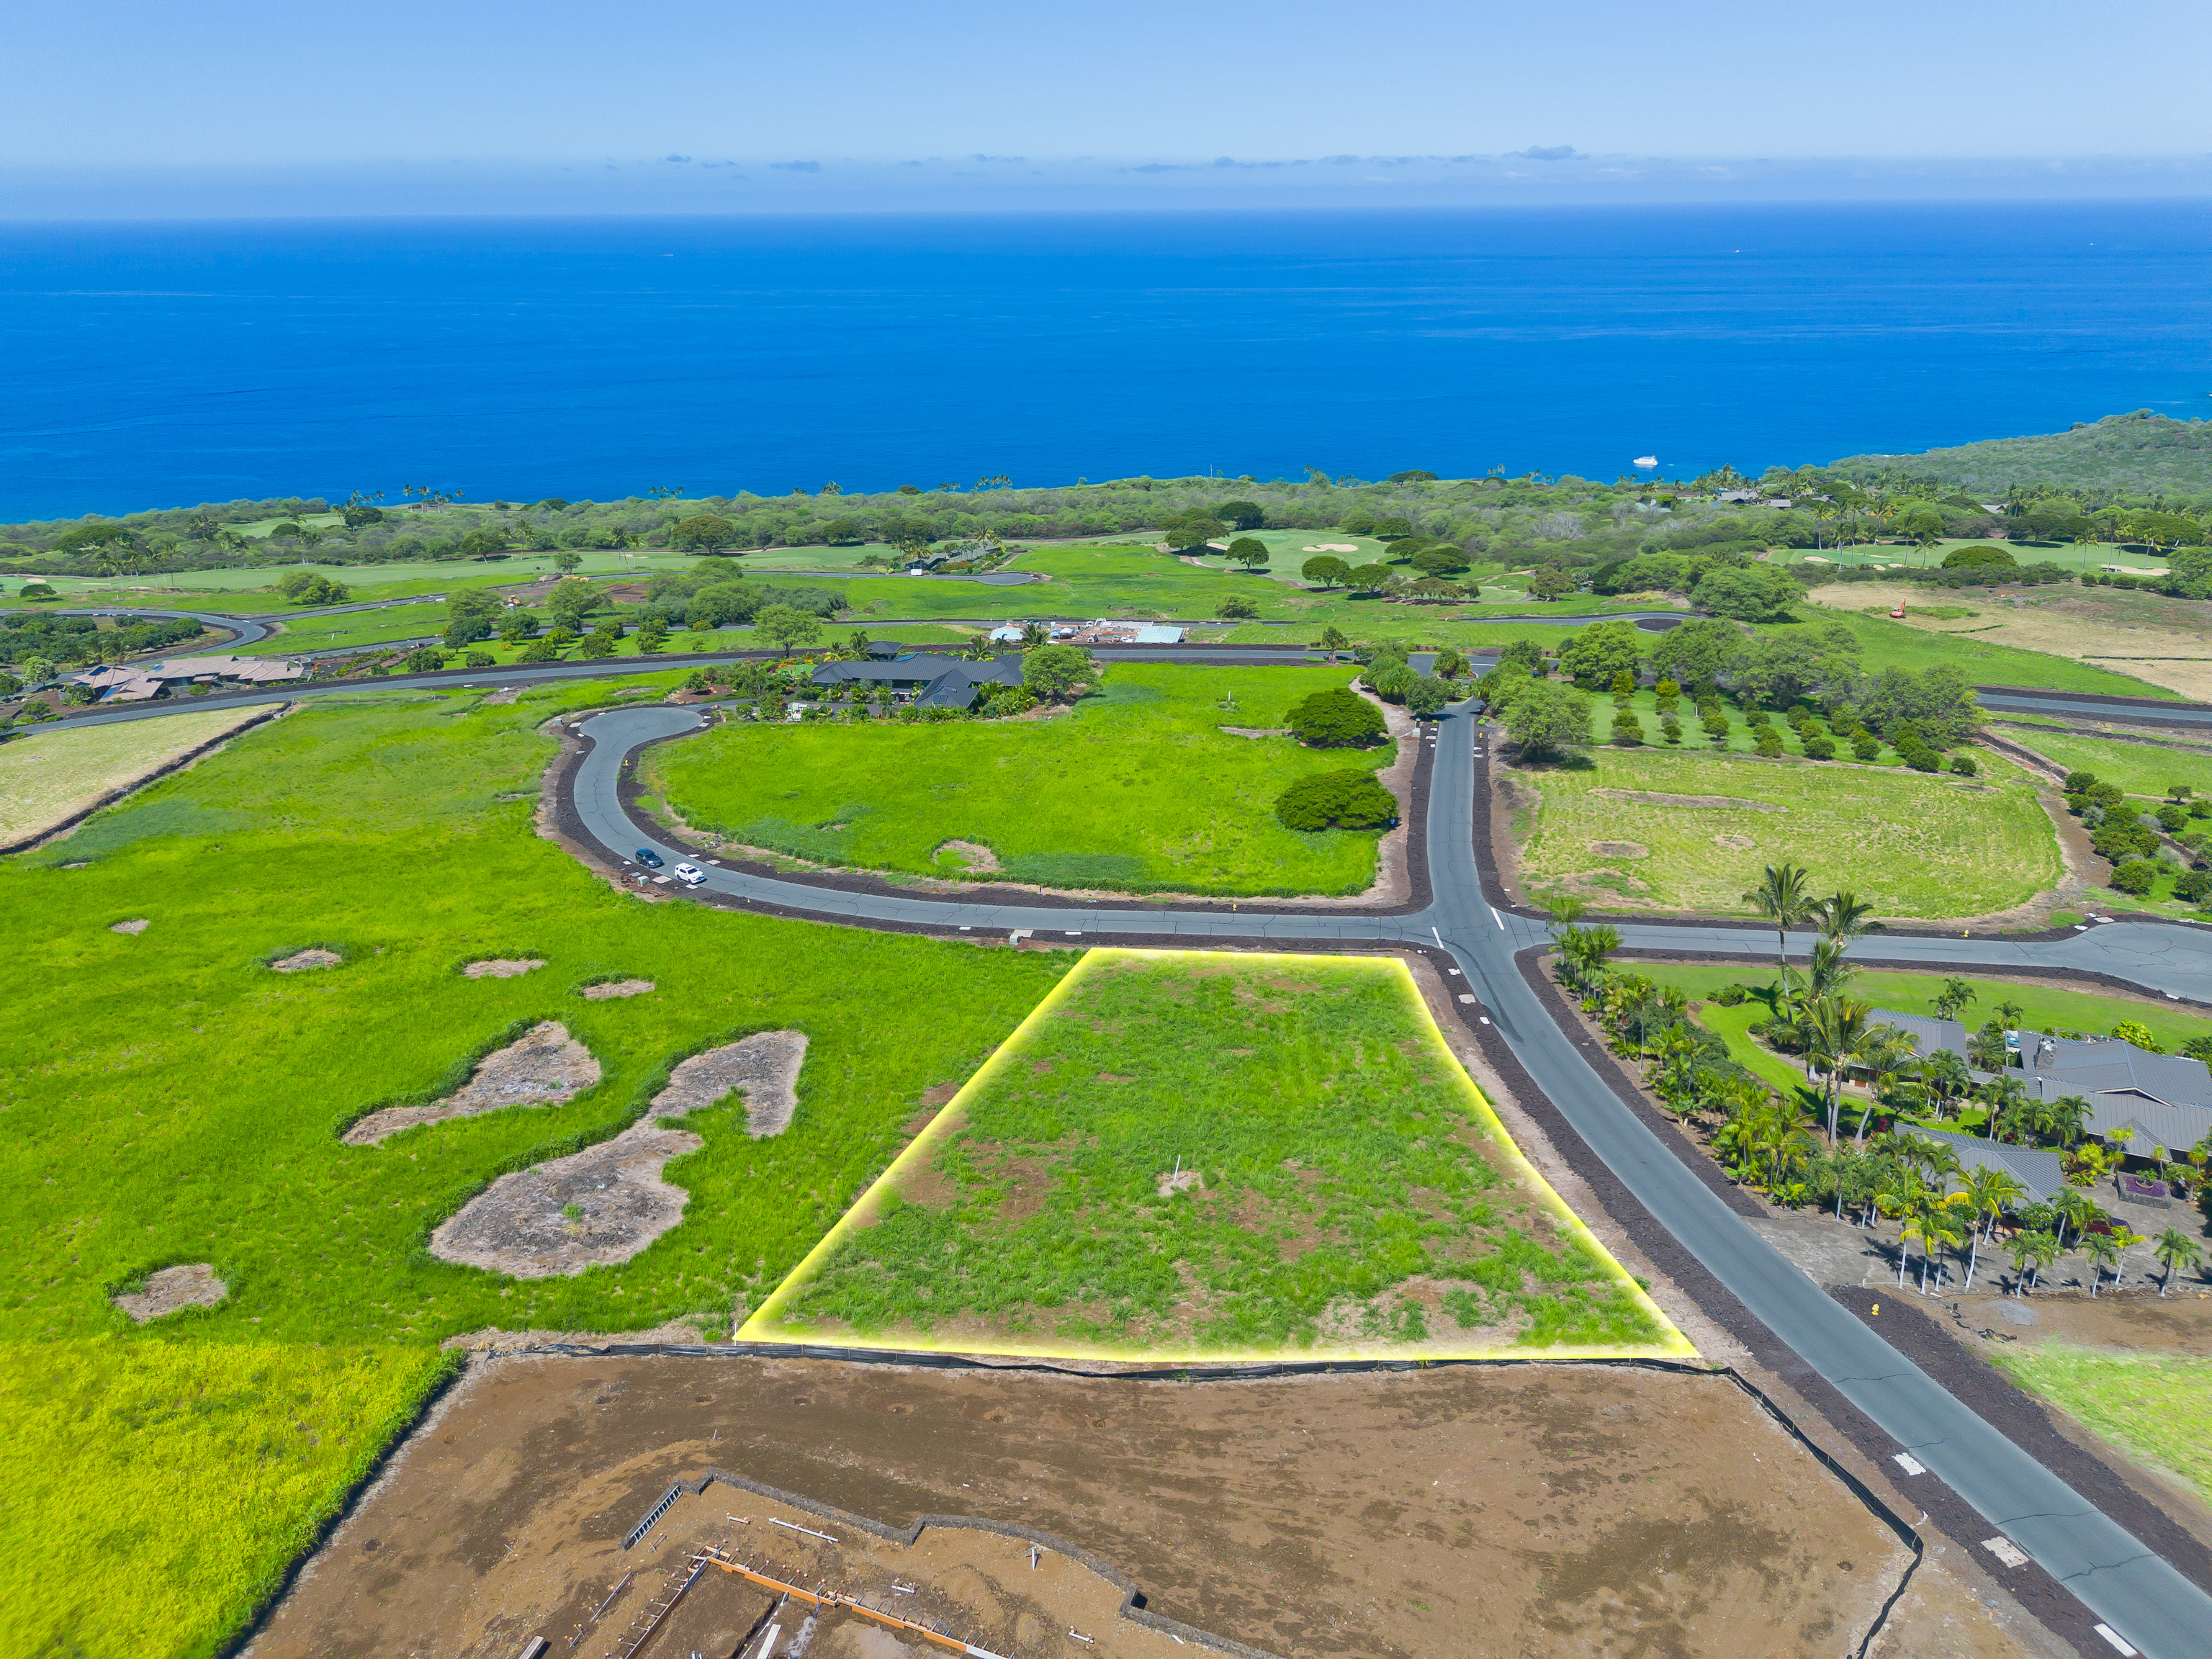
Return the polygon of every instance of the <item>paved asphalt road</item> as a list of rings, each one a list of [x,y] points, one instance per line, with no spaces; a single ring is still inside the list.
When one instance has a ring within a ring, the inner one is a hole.
[[[1474,859],[1475,750],[1486,732],[1463,707],[1424,732],[1437,746],[1426,830],[1435,901],[1419,914],[1386,917],[1342,908],[1323,911],[1046,908],[891,895],[847,893],[708,866],[708,886],[728,895],[824,917],[1109,939],[1117,935],[1208,939],[1443,944],[1537,1085],[1648,1210],[1774,1333],[1873,1420],[2143,1652],[2164,1659],[2201,1653],[2212,1623],[2212,1599],[1943,1389],[1808,1279],[1731,1210],[1619,1099],[1522,980],[1513,958],[1546,937],[1541,924],[1498,911],[1484,898]],[[2202,994],[2212,986],[2212,937],[2169,925],[2117,924],[2054,942],[1870,938],[1857,948],[1863,959],[1976,961],[2113,972],[2152,989]],[[576,814],[590,835],[623,859],[649,843],[672,864],[696,853],[643,835],[623,811],[617,793],[623,762],[639,744],[700,729],[698,711],[659,705],[597,714],[580,726],[595,745],[571,781]],[[1731,929],[1647,926],[1623,929],[1625,943],[1686,952],[1759,949],[1762,936]]]
[[[60,607],[55,614],[74,615],[153,617],[174,619],[189,618],[197,620],[208,629],[234,633],[234,646],[254,643],[269,636],[272,630],[260,622],[246,617],[220,613],[123,605],[106,605],[96,607]]]

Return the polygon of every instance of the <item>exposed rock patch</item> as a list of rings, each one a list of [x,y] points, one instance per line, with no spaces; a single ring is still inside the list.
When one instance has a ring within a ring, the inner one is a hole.
[[[518,685],[501,689],[487,696],[483,701],[486,706],[510,704],[518,699],[523,688]]]
[[[1716,844],[1737,850],[1751,850],[1756,848],[1756,842],[1750,837],[1731,834],[1718,834],[1714,838]]]
[[[749,1133],[757,1139],[780,1134],[790,1123],[797,1105],[795,1084],[807,1049],[808,1038],[799,1031],[783,1030],[761,1033],[689,1058],[674,1067],[668,1085],[653,1101],[650,1110],[656,1115],[674,1116],[713,1104],[738,1088],[745,1091]]]
[[[546,965],[543,959],[515,959],[495,958],[467,963],[463,970],[465,976],[472,979],[517,977]]]
[[[1201,1173],[1196,1167],[1185,1167],[1176,1170],[1159,1172],[1156,1175],[1156,1190],[1158,1196],[1166,1198],[1179,1191],[1194,1188],[1203,1189]]]
[[[986,845],[965,840],[953,839],[942,842],[935,850],[936,861],[944,862],[949,854],[951,860],[963,869],[991,872],[997,872],[1000,867],[997,854]]]
[[[656,988],[653,981],[644,979],[627,979],[620,981],[601,982],[586,987],[581,994],[586,1000],[599,1000],[626,998],[651,993]]]
[[[117,922],[110,925],[109,931],[116,933],[134,936],[143,933],[150,925],[149,919],[138,918]]]
[[[503,1176],[433,1232],[429,1249],[441,1259],[530,1279],[580,1273],[590,1266],[625,1262],[681,1221],[689,1194],[662,1178],[666,1162],[703,1146],[701,1137],[655,1121],[710,1105],[739,1088],[745,1091],[749,1133],[757,1137],[781,1133],[795,1109],[795,1084],[808,1040],[798,1031],[759,1034],[679,1062],[644,1118],[607,1142],[517,1173]]]
[[[273,962],[270,964],[274,970],[282,973],[293,973],[315,969],[338,965],[343,959],[337,954],[320,948],[308,948]]]
[[[1649,848],[1639,843],[1620,841],[1599,841],[1587,843],[1589,851],[1601,856],[1632,859],[1642,859],[1650,857]]]
[[[343,1137],[347,1145],[374,1145],[402,1129],[422,1124],[478,1115],[512,1105],[556,1104],[599,1082],[602,1073],[597,1060],[557,1022],[542,1022],[509,1046],[493,1052],[478,1063],[466,1083],[452,1096],[424,1105],[387,1108],[368,1114],[347,1129]]]
[[[150,1275],[140,1292],[122,1294],[111,1298],[114,1305],[137,1323],[143,1324],[192,1306],[215,1306],[227,1298],[228,1286],[216,1276],[210,1264],[200,1263],[168,1267]]]

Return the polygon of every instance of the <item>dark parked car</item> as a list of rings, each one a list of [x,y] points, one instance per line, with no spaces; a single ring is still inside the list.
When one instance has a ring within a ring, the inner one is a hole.
[[[635,854],[636,860],[646,867],[658,869],[665,866],[664,859],[650,848],[640,848]]]

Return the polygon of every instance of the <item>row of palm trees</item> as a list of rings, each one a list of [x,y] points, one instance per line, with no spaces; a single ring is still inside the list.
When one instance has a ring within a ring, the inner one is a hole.
[[[1582,904],[1564,899],[1553,908],[1560,979],[1583,994],[1583,1006],[1614,1034],[1617,1050],[1642,1062],[1651,1090],[1679,1114],[1717,1113],[1712,1144],[1739,1176],[1793,1204],[1832,1194],[1838,1219],[1851,1204],[1868,1224],[1879,1214],[1899,1223],[1899,1284],[1903,1286],[1917,1245],[1921,1290],[1950,1253],[1964,1249],[1968,1289],[2003,1217],[2027,1194],[2024,1185],[2002,1169],[1964,1170],[1953,1146],[1908,1131],[1868,1139],[1876,1103],[1893,1105],[1914,1086],[1942,1109],[1969,1093],[1966,1062],[1947,1050],[1923,1058],[1897,1028],[1874,1020],[1870,1007],[1844,994],[1852,970],[1844,957],[1851,942],[1873,928],[1869,905],[1848,890],[1817,896],[1804,870],[1788,865],[1769,867],[1747,900],[1778,927],[1775,1022],[1805,1054],[1826,1133],[1825,1146],[1806,1127],[1802,1109],[1728,1058],[1723,1042],[1690,1023],[1682,991],[1606,965],[1620,939],[1611,926],[1581,926]],[[2124,1250],[2142,1240],[2109,1224],[2087,1194],[2069,1187],[2051,1204],[2027,1206],[2009,1248],[2022,1295],[2069,1246],[2090,1258],[2094,1295],[2108,1267],[2119,1283]],[[1991,1133],[2079,1139],[2089,1107],[2078,1096],[2048,1103],[2030,1100],[2018,1080],[2002,1077],[1984,1087]],[[2197,1243],[2170,1227],[2155,1240],[2153,1254],[2166,1265],[2161,1296],[2179,1269],[2203,1260]],[[1865,1077],[1872,1095],[1847,1145],[1839,1123],[1842,1083],[1851,1072]],[[1788,962],[1787,931],[1811,924],[1819,933],[1803,971]],[[1946,986],[1954,1008],[1972,995],[1970,987]],[[2020,1011],[2008,1006],[1999,1016],[2016,1023]]]

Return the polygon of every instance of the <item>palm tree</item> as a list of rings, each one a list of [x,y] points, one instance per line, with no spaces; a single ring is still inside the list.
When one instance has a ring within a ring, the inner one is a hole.
[[[1822,1074],[1821,1086],[1829,1146],[1837,1144],[1840,1090],[1846,1068],[1872,1048],[1880,1046],[1869,1023],[1869,1006],[1838,996],[1816,1003],[1812,1012],[1808,1060],[1818,1064]]]
[[[1881,1041],[1861,1055],[1860,1066],[1867,1073],[1869,1092],[1875,1097],[1862,1112],[1854,1136],[1854,1146],[1863,1146],[1872,1117],[1874,1103],[1889,1103],[1898,1085],[1913,1079],[1923,1069],[1923,1061],[1906,1039],[1891,1025],[1875,1028]]]
[[[1772,921],[1778,927],[1778,963],[1786,967],[1786,933],[1790,927],[1802,925],[1814,911],[1816,903],[1807,886],[1809,873],[1802,868],[1786,863],[1781,866],[1765,866],[1759,885],[1741,896],[1760,915]]]
[[[2057,1237],[2061,1249],[2065,1246],[2065,1225],[2072,1224],[2077,1243],[2085,1237],[2090,1222],[2101,1218],[2101,1211],[2086,1194],[2075,1188],[2069,1188],[2056,1195],[2051,1203],[2060,1217],[2061,1224]]]
[[[2108,1266],[2115,1267],[2117,1284],[2117,1265],[2120,1254],[2120,1247],[2109,1233],[2092,1233],[2082,1237],[2079,1242],[2081,1249],[2092,1264],[2092,1298],[2097,1295],[2103,1269]]]
[[[1841,890],[1818,902],[1814,919],[1822,935],[1841,947],[1871,929],[1869,920],[1874,907],[1848,890]]]
[[[1823,938],[1816,941],[1812,950],[1807,982],[1808,995],[1813,998],[1824,997],[1841,989],[1855,971],[1845,961],[1846,943],[1832,938]]]
[[[1956,1018],[1965,1006],[1978,1000],[1972,986],[1963,979],[1954,976],[1946,979],[1933,1002],[1936,1018],[1947,1020]]]
[[[2067,1095],[2049,1103],[2043,1115],[2048,1132],[2057,1135],[2063,1146],[2071,1147],[2081,1139],[2094,1108],[2081,1095]]]
[[[1987,1238],[2007,1205],[2027,1192],[2023,1184],[2008,1172],[1984,1166],[1962,1176],[1966,1198],[1972,1207],[1978,1224],[1973,1231],[1965,1288],[1971,1290],[1978,1267],[1978,1245]]]
[[[2040,1267],[2055,1260],[2058,1253],[2057,1243],[2048,1232],[2021,1233],[2013,1240],[2008,1253],[2013,1265],[2018,1275],[2018,1293],[2024,1297],[2027,1294]]]
[[[1955,1249],[1965,1238],[1959,1223],[1956,1211],[1951,1200],[1939,1199],[1929,1205],[1917,1219],[1923,1247],[1919,1288],[1922,1294],[1926,1294],[1929,1268],[1936,1264],[1937,1250]],[[1939,1288],[1941,1268],[1937,1267]]]
[[[2203,1252],[2196,1243],[2176,1229],[2169,1227],[2160,1234],[2154,1243],[2153,1255],[2164,1264],[2166,1271],[2160,1285],[2160,1296],[2164,1298],[2179,1265],[2185,1263],[2194,1269],[2202,1262]]]

